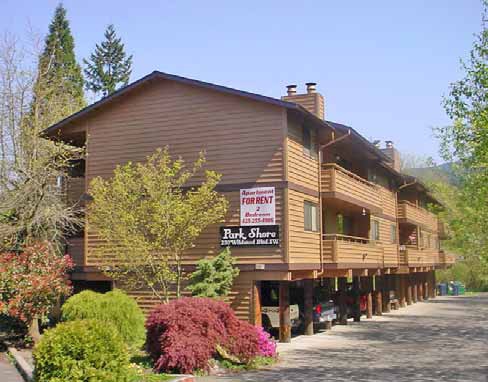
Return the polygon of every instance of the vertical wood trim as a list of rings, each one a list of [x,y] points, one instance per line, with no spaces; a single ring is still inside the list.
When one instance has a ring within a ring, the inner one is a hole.
[[[254,281],[252,285],[252,321],[255,326],[262,326],[262,322],[261,301],[261,282],[259,281]]]
[[[304,317],[305,321],[304,325],[305,329],[304,334],[307,335],[314,335],[313,318],[313,295],[314,283],[312,279],[305,279],[304,282]]]
[[[290,310],[289,282],[285,281],[281,281],[279,285],[279,319],[280,323],[279,334],[279,338],[280,342],[291,342],[291,333]]]
[[[282,211],[282,227],[284,240],[283,241],[283,253],[286,264],[290,262],[290,237],[289,233],[290,229],[289,218],[289,196],[288,187],[283,188],[282,202],[283,206]],[[283,137],[282,141],[283,149],[282,147],[283,156],[283,180],[288,182],[289,176],[288,163],[289,159],[288,150],[288,119],[287,110],[283,108],[282,111],[282,123]]]

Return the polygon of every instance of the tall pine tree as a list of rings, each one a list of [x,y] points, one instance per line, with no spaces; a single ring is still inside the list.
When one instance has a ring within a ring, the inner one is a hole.
[[[37,109],[31,111],[31,117],[41,119],[43,123],[33,123],[44,128],[81,109],[85,104],[83,89],[84,82],[80,66],[76,60],[74,49],[74,41],[66,14],[66,9],[60,3],[55,10],[54,18],[49,26],[49,32],[46,37],[44,49],[39,58],[38,78],[34,88],[34,97],[43,102],[33,102]]]
[[[96,93],[101,92],[104,97],[114,92],[118,87],[127,85],[132,69],[132,55],[127,58],[124,49],[124,45],[117,36],[113,25],[109,25],[106,30],[104,35],[106,40],[101,43],[96,45],[95,52],[90,55],[90,60],[84,60],[86,67],[84,71],[87,78],[86,83],[86,88]]]

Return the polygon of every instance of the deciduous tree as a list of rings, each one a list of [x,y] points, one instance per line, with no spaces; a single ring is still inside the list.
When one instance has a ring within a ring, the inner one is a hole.
[[[104,264],[102,270],[111,277],[132,289],[150,289],[155,297],[168,302],[172,283],[176,284],[176,297],[180,296],[183,273],[182,264],[184,252],[194,246],[196,240],[205,228],[222,220],[228,205],[227,200],[214,189],[221,178],[216,172],[207,170],[202,172],[205,160],[202,154],[190,169],[182,159],[173,160],[167,148],[158,150],[143,163],[134,163],[130,162],[115,169],[113,177],[108,179],[96,178],[90,183],[90,194],[93,199],[88,208],[88,224],[99,236],[103,243],[94,249],[92,254],[103,260]]]

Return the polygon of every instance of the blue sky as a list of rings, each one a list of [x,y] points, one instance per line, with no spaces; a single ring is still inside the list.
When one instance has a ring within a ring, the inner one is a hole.
[[[449,83],[461,77],[460,59],[468,56],[475,33],[480,30],[481,0],[458,0],[360,1],[344,0],[290,1],[227,1],[65,0],[63,5],[67,8],[79,60],[89,55],[95,44],[101,40],[107,24],[113,23],[126,45],[126,50],[134,56],[132,81],[154,70],[159,70],[276,97],[283,95],[287,84],[296,82],[303,91],[305,82],[314,81],[318,83],[318,89],[326,98],[327,119],[351,125],[369,139],[392,139],[400,151],[438,158],[437,143],[432,136],[431,127],[449,123],[441,106],[441,97],[447,93]],[[50,0],[0,0],[0,29],[23,33],[29,23],[40,32],[45,33],[58,1]]]

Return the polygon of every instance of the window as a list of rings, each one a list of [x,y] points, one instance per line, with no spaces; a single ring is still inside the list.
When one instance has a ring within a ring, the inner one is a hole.
[[[313,143],[311,130],[308,128],[304,126],[303,129],[303,138],[302,136],[303,144],[303,150],[305,154],[313,158],[317,158],[317,154],[316,149]]]
[[[371,223],[371,240],[375,241],[379,241],[380,239],[379,221],[377,220],[372,220]]]
[[[304,203],[304,227],[305,231],[319,232],[318,208],[317,204],[306,201]]]
[[[390,242],[393,244],[397,242],[397,230],[396,225],[392,224],[390,230]]]

